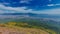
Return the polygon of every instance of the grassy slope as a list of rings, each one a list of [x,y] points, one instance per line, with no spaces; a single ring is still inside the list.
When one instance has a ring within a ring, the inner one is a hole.
[[[42,27],[38,29],[39,28],[30,28],[22,27],[14,26],[6,25],[6,27],[15,29],[15,28],[20,30],[18,31],[28,34],[58,34],[54,31],[49,29],[46,29]]]
[[[42,33],[42,34],[45,34],[44,32],[46,32],[46,34],[50,33],[49,34],[58,34],[58,33],[56,33],[56,31],[53,30],[48,28],[52,28],[52,26],[48,24],[48,25],[46,23],[43,23],[41,21],[38,21],[38,20],[28,20],[28,21],[26,21],[24,20],[24,21],[21,21],[21,20],[16,20],[16,21],[14,21],[17,25],[15,25],[13,22],[11,23],[11,22],[6,22],[10,24],[6,24],[6,25],[5,24],[3,26],[8,27],[8,28],[13,28],[14,29],[15,27],[21,31],[24,32],[27,31],[27,33],[32,34],[29,32],[28,31],[31,31],[32,32],[33,29],[35,33],[36,31]],[[28,23],[26,27],[25,24],[23,24],[25,22]],[[54,29],[56,29],[53,27]],[[41,31],[39,31],[40,29]],[[16,21],[17,21],[17,22]],[[12,23],[13,23],[13,24]],[[22,24],[22,25],[21,24]],[[49,26],[48,25],[49,25]],[[35,30],[34,30],[35,29]],[[22,30],[23,30],[23,31]]]

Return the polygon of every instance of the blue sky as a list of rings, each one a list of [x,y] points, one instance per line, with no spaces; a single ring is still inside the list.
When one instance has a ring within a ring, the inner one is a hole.
[[[28,12],[32,13],[43,14],[60,14],[60,0],[0,0],[0,13],[30,13]]]

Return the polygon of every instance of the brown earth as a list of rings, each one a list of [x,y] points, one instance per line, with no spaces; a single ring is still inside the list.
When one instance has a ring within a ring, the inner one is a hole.
[[[0,27],[0,34],[49,34],[49,33],[45,31],[40,29],[28,28],[18,28],[14,27],[16,28],[8,27]]]

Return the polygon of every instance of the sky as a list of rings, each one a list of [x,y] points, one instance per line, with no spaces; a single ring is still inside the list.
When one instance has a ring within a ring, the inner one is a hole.
[[[3,13],[30,13],[43,14],[60,14],[60,0],[0,0],[0,14]]]

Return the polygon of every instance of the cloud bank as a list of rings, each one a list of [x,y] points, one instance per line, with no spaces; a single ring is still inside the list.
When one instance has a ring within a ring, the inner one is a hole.
[[[49,8],[60,6],[60,3],[55,3],[55,4],[51,1],[53,0],[0,0],[0,14],[3,13],[30,13],[43,14],[60,14],[60,8],[56,8],[50,9]],[[55,1],[59,2],[57,0]],[[43,4],[43,2],[44,2],[44,3]],[[46,10],[46,8],[47,8],[47,9]],[[33,10],[34,9],[36,10]],[[39,10],[38,11],[38,9],[39,9]],[[42,9],[42,10],[41,11],[41,9]]]
[[[28,9],[26,7],[7,7],[2,4],[0,4],[0,15],[1,13],[36,13],[36,14],[60,14],[60,8],[55,8],[55,9],[48,9],[48,10],[39,10],[39,11],[35,11],[31,9]],[[27,9],[27,10],[26,9]]]

